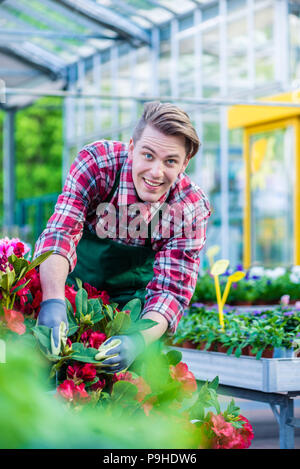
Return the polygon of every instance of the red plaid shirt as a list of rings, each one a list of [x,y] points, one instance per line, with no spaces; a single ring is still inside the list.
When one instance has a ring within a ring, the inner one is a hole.
[[[71,271],[76,267],[76,248],[85,228],[95,233],[99,218],[96,213],[98,204],[104,201],[113,188],[117,172],[121,169],[119,185],[111,200],[111,204],[118,210],[121,206],[140,203],[135,188],[132,177],[132,163],[128,159],[127,145],[121,142],[99,141],[86,146],[80,152],[71,167],[62,192],[58,198],[54,212],[36,243],[34,258],[50,249],[68,259]],[[206,226],[210,212],[208,200],[199,187],[193,183],[186,174],[182,173],[164,196],[155,204],[143,202],[146,224],[150,221],[153,214],[161,203],[172,204],[188,210],[190,225],[198,232],[194,238],[182,234],[178,237],[173,228],[167,238],[160,234],[162,219],[152,234],[151,240],[152,248],[156,253],[153,268],[154,276],[147,286],[146,299],[142,315],[150,311],[155,311],[161,314],[168,320],[169,332],[174,333],[179,321],[193,294],[196,284],[200,260],[199,256],[206,239]],[[127,237],[113,238],[116,242],[139,246],[145,245],[145,237],[131,237],[128,233]],[[128,214],[127,227],[133,215]]]

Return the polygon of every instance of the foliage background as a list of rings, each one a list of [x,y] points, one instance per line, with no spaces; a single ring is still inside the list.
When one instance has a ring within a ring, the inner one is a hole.
[[[62,168],[63,136],[63,123],[62,119],[63,111],[63,103],[62,98],[43,98],[36,101],[32,106],[19,110],[16,114],[16,131],[15,135],[16,165],[15,170],[16,192],[16,200],[31,197],[38,197],[47,194],[60,192],[61,188]],[[0,112],[0,155],[1,161],[0,184],[0,221],[2,226],[3,212],[3,133],[4,111]]]

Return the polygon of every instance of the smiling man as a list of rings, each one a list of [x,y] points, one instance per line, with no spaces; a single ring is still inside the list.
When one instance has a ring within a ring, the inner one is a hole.
[[[151,102],[146,104],[128,145],[113,141],[98,141],[84,147],[79,153],[71,167],[62,192],[55,207],[55,211],[36,244],[35,257],[49,250],[54,252],[40,267],[40,274],[43,296],[37,324],[52,328],[52,353],[58,353],[65,340],[68,326],[65,298],[65,283],[79,278],[99,289],[108,291],[112,302],[118,303],[121,308],[132,298],[140,298],[143,306],[142,317],[154,320],[156,325],[138,334],[115,336],[107,340],[95,359],[106,358],[102,363],[110,373],[121,371],[129,367],[145,346],[158,339],[165,333],[174,334],[179,321],[193,294],[196,284],[200,261],[199,256],[206,239],[206,227],[210,211],[207,199],[202,191],[184,172],[190,160],[198,151],[200,143],[196,132],[187,114],[175,105],[168,103]],[[138,210],[139,216],[138,230],[129,229],[136,220]],[[113,217],[106,217],[113,212]]]

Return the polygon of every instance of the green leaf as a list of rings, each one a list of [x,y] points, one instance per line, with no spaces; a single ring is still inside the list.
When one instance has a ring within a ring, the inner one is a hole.
[[[130,326],[126,331],[127,334],[131,334],[144,330],[148,329],[158,324],[157,322],[150,319],[141,319],[136,322],[132,323],[131,324]]]
[[[48,326],[44,326],[40,325],[42,326],[36,326],[31,329],[34,335],[42,346],[46,349],[49,350],[51,349],[51,328],[46,327]]]
[[[79,290],[83,288],[83,285],[81,279],[77,278],[75,279],[78,289]]]
[[[27,269],[26,273],[39,265],[47,259],[53,252],[54,251],[49,251],[47,252],[46,252],[37,257],[34,261],[29,264]]]
[[[208,388],[213,389],[214,389],[216,392],[219,385],[219,378],[217,375],[213,380],[213,381],[208,384]]]
[[[140,299],[138,298],[134,298],[134,299],[129,301],[122,309],[124,311],[130,311],[130,316],[132,321],[134,322],[138,320],[139,319],[142,307],[142,304]]]
[[[7,293],[9,293],[12,286],[15,280],[15,274],[14,270],[10,271],[11,270],[6,270],[8,271],[4,274],[3,275],[1,281],[1,286],[3,290]]]
[[[121,380],[117,382],[113,385],[113,389],[111,395],[112,400],[116,402],[116,401],[121,403],[125,401],[127,402],[135,398],[136,395],[138,390],[137,386],[130,382]]]
[[[23,269],[27,270],[29,263],[29,262],[22,258],[19,258],[13,254],[10,257],[9,255],[8,261],[12,264],[15,271],[17,277],[18,277]]]
[[[67,316],[69,325],[68,336],[69,337],[73,335],[78,329],[79,326],[74,315],[74,312],[71,304],[69,300],[66,297],[65,302],[66,300],[67,310]]]
[[[104,316],[102,312],[102,303],[103,305],[101,298],[94,298],[88,300],[88,313],[91,314],[91,320],[95,323],[96,323],[103,319]]]
[[[15,293],[17,292],[26,286],[30,281],[30,279],[23,284],[17,287],[13,287],[11,291],[11,293]]]
[[[86,290],[82,289],[79,289],[77,293],[75,298],[76,310],[76,315],[75,313],[76,318],[80,318],[81,315],[86,315],[88,307],[87,306],[88,296]]]
[[[169,365],[177,366],[176,365],[181,362],[182,357],[182,353],[178,351],[174,350],[170,350],[166,355]]]
[[[98,350],[90,347],[85,347],[84,344],[80,343],[73,343],[72,345],[72,349],[74,352],[73,356],[72,354],[72,359],[83,362],[88,363],[92,363],[99,364],[99,361],[95,360],[95,356],[98,352]]]

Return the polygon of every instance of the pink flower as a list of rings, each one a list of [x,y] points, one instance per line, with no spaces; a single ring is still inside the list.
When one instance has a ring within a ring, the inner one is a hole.
[[[30,251],[30,250],[29,246],[22,242],[18,238],[14,238],[8,239],[10,238],[6,237],[2,239],[0,239],[0,256],[1,258],[4,254],[7,258],[13,254],[14,254],[18,257],[22,257],[25,254]]]
[[[300,301],[296,301],[295,304],[295,308],[298,310],[300,310]]]
[[[285,306],[287,306],[288,305],[290,300],[290,296],[288,295],[283,295],[280,300],[281,304]]]
[[[24,317],[22,313],[18,311],[13,310],[9,310],[5,308],[4,307],[5,319],[8,328],[13,331],[20,335],[24,334],[26,330],[26,327],[24,323]]]
[[[182,388],[185,392],[190,393],[195,392],[197,389],[197,385],[196,380],[194,375],[190,370],[189,372],[188,367],[185,363],[181,362],[175,366],[171,365],[170,368],[170,372],[171,376],[175,381],[179,381],[182,385]]]

